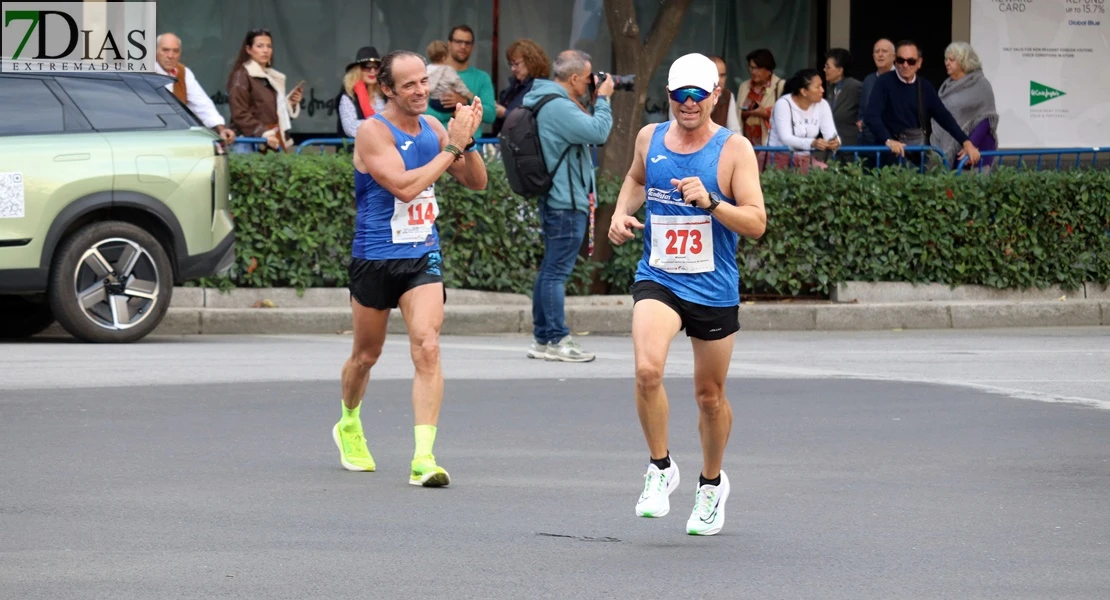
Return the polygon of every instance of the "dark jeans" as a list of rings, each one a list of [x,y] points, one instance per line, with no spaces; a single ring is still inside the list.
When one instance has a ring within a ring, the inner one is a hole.
[[[544,206],[541,210],[541,218],[544,240],[544,255],[533,290],[534,339],[541,344],[557,342],[570,333],[565,321],[565,283],[573,269],[584,237],[588,221],[587,213],[576,210],[553,210]]]

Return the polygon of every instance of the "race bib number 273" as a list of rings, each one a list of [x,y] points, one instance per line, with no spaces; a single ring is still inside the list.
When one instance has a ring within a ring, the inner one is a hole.
[[[650,265],[661,270],[674,273],[694,273],[715,271],[711,217],[707,215],[702,216],[670,215],[651,215],[651,248],[649,260]]]

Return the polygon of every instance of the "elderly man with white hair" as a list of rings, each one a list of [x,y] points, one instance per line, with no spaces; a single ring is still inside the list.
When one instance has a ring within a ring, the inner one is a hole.
[[[201,120],[205,127],[213,128],[227,144],[233,143],[236,137],[234,131],[227,127],[224,119],[195,77],[192,71],[180,62],[181,48],[181,39],[172,33],[163,33],[156,38],[157,50],[155,72],[175,78],[175,83],[165,86]]]
[[[999,117],[996,107],[993,89],[983,72],[979,56],[967,42],[954,42],[945,49],[945,67],[949,76],[939,88],[938,94],[943,104],[975,147],[981,150],[994,150],[998,148],[998,138],[997,129]],[[958,164],[959,143],[934,121],[930,143],[941,149],[953,168]],[[983,159],[983,166],[989,166],[992,160],[988,157]]]

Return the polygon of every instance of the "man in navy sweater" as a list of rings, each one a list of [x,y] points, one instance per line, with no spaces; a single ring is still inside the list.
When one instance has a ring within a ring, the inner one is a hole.
[[[902,41],[897,44],[894,70],[878,77],[863,117],[877,144],[884,144],[893,151],[891,156],[884,157],[883,164],[893,164],[893,155],[906,156],[905,146],[921,146],[929,144],[924,128],[933,118],[963,146],[958,158],[969,157],[970,164],[976,164],[980,157],[978,151],[941,101],[934,86],[928,81],[916,75],[922,64],[919,47],[913,41]],[[919,108],[919,97],[923,106]]]

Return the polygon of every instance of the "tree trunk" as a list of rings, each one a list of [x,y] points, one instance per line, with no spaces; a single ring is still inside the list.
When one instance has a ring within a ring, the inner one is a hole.
[[[648,86],[652,76],[669,50],[679,30],[683,16],[693,0],[664,0],[645,40],[641,34],[637,19],[634,0],[604,0],[605,12],[614,50],[614,74],[635,74],[634,91],[615,91],[611,97],[612,103],[613,125],[611,135],[598,154],[602,172],[622,180],[630,166],[635,152],[635,139],[641,127]],[[607,235],[613,212],[612,206],[597,209],[595,227],[596,231],[594,261],[606,263],[613,254]],[[611,290],[596,277],[591,287],[591,293],[604,294]]]
[[[634,0],[605,0],[606,15],[614,50],[614,72],[620,74],[636,74],[635,87],[633,92],[615,91],[612,97],[614,122],[611,136],[602,150],[600,160],[602,170],[622,178],[631,164],[636,136],[641,127],[647,91],[651,77],[659,67],[678,33],[683,15],[693,0],[664,0],[645,40],[641,34],[637,21]]]

